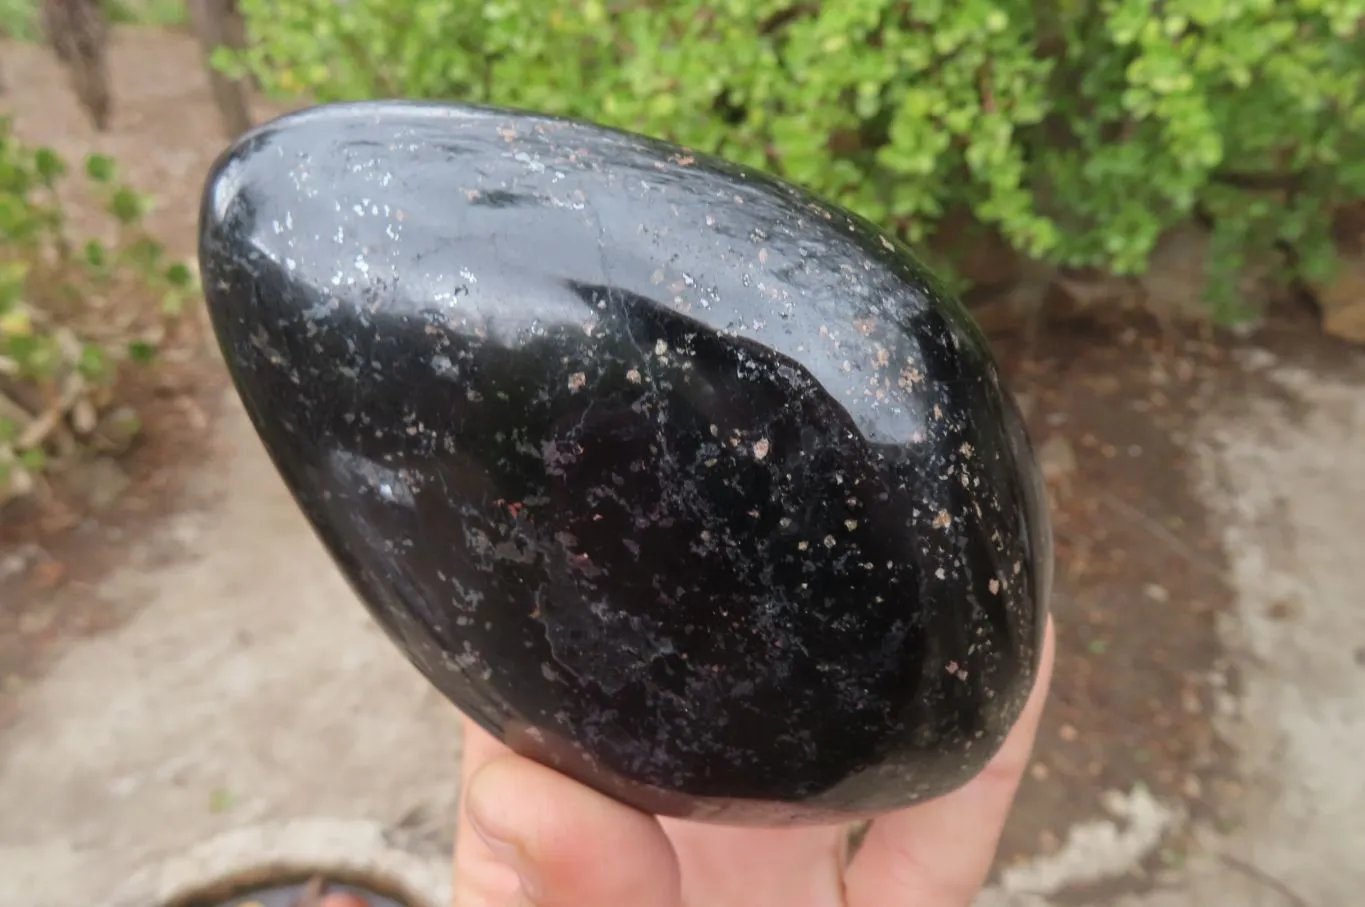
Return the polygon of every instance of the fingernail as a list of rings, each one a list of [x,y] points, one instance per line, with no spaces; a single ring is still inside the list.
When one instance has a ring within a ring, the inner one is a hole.
[[[507,866],[517,875],[524,897],[532,901],[538,901],[540,897],[540,888],[532,865],[521,848],[516,843],[490,831],[485,821],[473,808],[467,810],[470,826],[477,834],[497,860]]]

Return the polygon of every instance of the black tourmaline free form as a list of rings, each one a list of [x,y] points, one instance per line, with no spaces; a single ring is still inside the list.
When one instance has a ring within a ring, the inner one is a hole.
[[[906,251],[867,222],[786,183],[682,148],[585,123],[472,106],[381,102],[317,108],[278,120],[242,137],[213,167],[202,199],[200,261],[213,324],[246,410],[297,501],[375,618],[431,682],[479,724],[520,751],[648,812],[739,824],[825,823],[888,810],[947,792],[980,772],[1018,716],[1036,674],[1051,572],[1051,539],[1033,455],[1017,410],[974,323]],[[356,733],[390,716],[356,715]]]

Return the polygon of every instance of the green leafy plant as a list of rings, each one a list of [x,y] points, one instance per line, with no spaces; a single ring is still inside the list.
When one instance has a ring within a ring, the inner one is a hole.
[[[156,27],[182,27],[188,23],[188,10],[185,0],[102,0],[106,16],[115,23]]]
[[[1332,266],[1326,227],[1332,205],[1365,196],[1365,0],[913,0],[851,0],[826,4],[772,0],[493,0],[472,5],[419,0],[240,0],[253,43],[244,54],[220,53],[217,63],[232,73],[252,72],[275,94],[325,101],[397,96],[495,103],[587,118],[660,136],[778,173],[828,195],[919,244],[951,211],[969,211],[1027,256],[1060,266],[1140,273],[1163,231],[1194,217],[1213,225],[1210,301],[1224,320],[1243,317],[1233,288],[1244,263],[1284,258],[1288,268],[1320,275]]]
[[[38,0],[0,0],[0,38],[22,41],[34,41],[40,36],[38,20]]]
[[[84,178],[109,217],[113,240],[74,240],[57,189],[70,175],[67,163],[50,149],[29,147],[13,136],[8,118],[0,118],[0,500],[34,491],[45,472],[62,466],[91,448],[122,448],[139,429],[136,414],[118,402],[117,379],[124,364],[149,362],[155,355],[167,324],[195,288],[196,276],[186,264],[167,260],[163,249],[140,228],[150,200],[118,182],[113,160],[93,154],[84,163]],[[115,304],[133,297],[138,305]]]
[[[102,0],[101,7],[105,16],[113,23],[162,27],[180,27],[188,23],[188,12],[185,0]],[[22,41],[36,41],[42,38],[39,11],[40,0],[0,0],[0,36]]]

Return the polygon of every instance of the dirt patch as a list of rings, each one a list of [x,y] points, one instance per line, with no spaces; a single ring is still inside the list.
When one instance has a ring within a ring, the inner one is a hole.
[[[145,433],[124,458],[85,464],[56,479],[51,500],[9,507],[0,521],[0,667],[0,684],[11,691],[31,681],[72,636],[109,629],[127,615],[113,613],[96,594],[95,583],[109,568],[126,561],[150,528],[172,513],[196,503],[188,467],[203,459],[226,383],[201,308],[192,302],[155,368],[128,370],[119,398],[137,409]],[[204,174],[224,144],[196,43],[186,35],[153,30],[116,30],[110,62],[115,101],[110,131],[98,134],[85,117],[54,58],[41,45],[0,43],[7,92],[0,97],[0,110],[13,116],[17,135],[25,141],[53,148],[75,165],[93,151],[113,156],[123,179],[156,200],[146,226],[174,258],[194,256],[198,200]],[[97,235],[107,222],[74,182],[63,199],[75,236]],[[143,558],[168,557],[173,551],[147,551],[144,546],[136,553]]]
[[[1360,368],[1360,351],[1324,339],[1310,314],[1288,307],[1274,312],[1250,342],[1225,334],[1176,337],[1141,316],[1111,314],[1051,322],[1031,349],[1020,337],[996,336],[996,347],[1022,401],[1048,477],[1052,497],[1058,573],[1053,605],[1059,635],[1059,654],[1052,695],[1029,774],[1002,842],[1001,867],[1054,852],[1077,823],[1112,817],[1105,806],[1112,794],[1143,786],[1163,802],[1180,804],[1193,823],[1182,825],[1133,876],[1065,895],[1060,902],[1090,903],[1093,897],[1150,885],[1157,869],[1179,865],[1195,848],[1191,824],[1227,829],[1239,823],[1242,792],[1233,755],[1215,733],[1213,719],[1220,702],[1237,695],[1237,676],[1219,641],[1218,620],[1233,600],[1217,532],[1197,501],[1184,448],[1199,413],[1214,408],[1236,411],[1244,401],[1285,392],[1257,375],[1258,362],[1301,362],[1317,371]]]
[[[1217,639],[1216,616],[1230,601],[1220,549],[1187,485],[1181,442],[1196,413],[1216,394],[1228,352],[1210,341],[1171,338],[1134,318],[1052,322],[1032,351],[1013,338],[997,338],[997,349],[1026,410],[1052,492],[1058,580],[1052,604],[1058,630],[1059,652],[1051,704],[1045,716],[1033,764],[1001,846],[1004,865],[1057,850],[1072,824],[1104,817],[1106,791],[1128,792],[1141,783],[1160,799],[1185,801],[1196,814],[1207,810],[1227,762],[1209,722],[1215,696],[1233,680]]]
[[[7,692],[16,691],[39,676],[44,666],[75,637],[111,629],[130,614],[111,607],[96,591],[101,576],[132,559],[146,564],[178,555],[175,545],[151,530],[171,514],[206,503],[188,480],[191,465],[200,462],[209,445],[211,427],[222,398],[222,377],[208,364],[201,362],[163,368],[131,378],[125,398],[140,412],[146,434],[130,452],[115,463],[99,460],[76,466],[69,475],[56,477],[52,497],[39,503],[13,506],[0,529],[0,646],[0,683]],[[89,511],[86,486],[101,483],[120,485],[117,498],[96,514]],[[5,724],[7,697],[0,696],[0,728]],[[149,539],[159,539],[158,547],[148,547]]]

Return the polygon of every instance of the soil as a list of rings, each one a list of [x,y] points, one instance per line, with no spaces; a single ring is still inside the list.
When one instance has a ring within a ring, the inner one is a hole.
[[[1101,803],[1107,791],[1127,792],[1143,783],[1162,801],[1186,801],[1194,814],[1207,812],[1226,763],[1209,721],[1217,688],[1232,682],[1217,639],[1216,617],[1230,602],[1219,547],[1187,485],[1180,442],[1193,417],[1218,392],[1227,350],[1200,339],[1171,341],[1159,329],[1116,318],[1109,321],[1052,322],[1032,351],[1004,337],[996,345],[1022,400],[1050,482],[1058,575],[1052,603],[1060,643],[1052,696],[1030,770],[1001,848],[1005,863],[1057,849],[1071,824],[1105,814]]]
[[[1060,646],[1051,702],[1031,769],[1001,847],[1004,864],[1056,849],[1073,823],[1102,816],[1106,791],[1129,791],[1138,783],[1216,824],[1236,821],[1237,784],[1210,722],[1215,700],[1237,684],[1218,642],[1217,620],[1230,598],[1218,543],[1188,487],[1181,442],[1198,410],[1235,397],[1248,379],[1231,361],[1241,342],[1226,336],[1176,335],[1134,315],[1049,321],[1033,345],[1007,333],[995,338],[1003,365],[1024,405],[1052,488],[1058,572],[1053,605]],[[204,334],[184,361],[130,387],[146,425],[146,439],[121,464],[132,484],[111,509],[91,517],[58,501],[0,529],[0,597],[0,677],[10,686],[31,682],[72,636],[106,629],[124,616],[101,612],[97,596],[82,595],[153,526],[183,507],[201,505],[188,478],[201,458],[225,379]],[[13,112],[21,136],[53,146],[72,159],[94,149],[113,155],[131,181],[161,200],[151,225],[177,255],[192,255],[200,180],[224,143],[197,48],[190,38],[167,32],[121,30],[113,54],[115,106],[111,131],[98,135],[84,119],[52,59],[40,48],[2,44],[0,58],[9,94],[0,98],[0,110]],[[1256,340],[1291,355],[1324,355],[1316,325],[1290,313],[1271,320]],[[1174,839],[1163,853],[1172,861],[1187,843]]]
[[[1192,831],[1197,824],[1225,831],[1240,822],[1241,788],[1228,747],[1214,733],[1213,720],[1219,699],[1237,693],[1237,676],[1219,641],[1218,618],[1232,605],[1232,593],[1216,530],[1192,493],[1184,443],[1198,413],[1279,391],[1244,364],[1267,353],[1283,362],[1325,371],[1360,370],[1349,345],[1325,338],[1302,300],[1281,300],[1250,341],[1190,325],[1182,336],[1142,314],[1102,313],[1053,320],[1032,344],[1022,338],[1028,328],[991,338],[1026,414],[1050,487],[1058,575],[1051,604],[1060,643],[1052,691],[1031,766],[1001,843],[1001,867],[1056,850],[1074,823],[1106,817],[1105,796],[1143,785],[1164,802],[1182,804],[1188,818],[1132,878],[1106,882],[1099,891],[1070,890],[1057,903],[1092,903],[1096,895],[1150,888],[1159,870],[1181,864],[1197,848]]]
[[[32,681],[71,638],[111,627],[125,616],[110,612],[90,590],[107,569],[125,559],[153,524],[195,502],[187,466],[201,460],[226,383],[201,309],[191,304],[155,368],[127,370],[119,396],[138,411],[145,432],[120,460],[85,464],[54,480],[50,495],[41,500],[10,504],[0,516],[0,683],[8,691]],[[115,106],[110,131],[97,133],[78,106],[55,60],[42,46],[0,42],[0,67],[7,90],[0,98],[0,114],[13,115],[16,134],[26,142],[53,148],[78,170],[84,156],[96,151],[114,157],[122,180],[154,196],[156,206],[145,223],[174,259],[193,257],[199,190],[205,171],[224,144],[195,42],[185,36],[167,32],[122,29],[117,32],[112,57]],[[75,236],[99,235],[106,223],[76,178],[63,191],[64,206]],[[113,497],[111,504],[91,513],[89,497]],[[113,306],[144,306],[145,299],[114,300]],[[171,557],[174,551],[145,552],[150,557]],[[5,721],[5,697],[0,697],[0,727]]]

